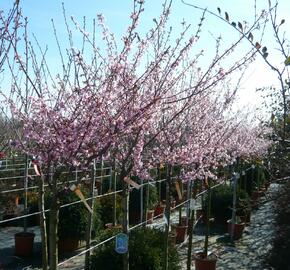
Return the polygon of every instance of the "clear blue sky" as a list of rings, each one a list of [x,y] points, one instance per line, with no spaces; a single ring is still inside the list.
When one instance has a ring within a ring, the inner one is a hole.
[[[57,61],[56,45],[53,34],[51,19],[53,18],[56,24],[62,48],[65,48],[68,44],[65,32],[61,1],[55,0],[41,1],[43,0],[20,0],[20,4],[23,10],[24,16],[28,17],[29,23],[29,32],[35,34],[42,47],[48,46],[48,60],[52,63]],[[115,33],[117,38],[121,37],[126,28],[133,4],[133,0],[64,0],[67,16],[72,15],[81,22],[84,15],[90,23],[97,14],[102,13],[105,17],[110,30]],[[230,17],[241,21],[246,20],[250,22],[253,20],[254,12],[254,0],[187,0],[187,1],[214,11],[219,6],[222,11],[228,11]],[[218,20],[211,17],[207,16],[204,26],[203,34],[204,38],[201,44],[209,52],[215,48],[211,34],[218,37],[221,33],[225,41],[230,41],[233,37],[238,38],[237,33],[228,26]],[[272,80],[275,80],[275,75],[268,73],[268,68],[263,65],[262,61],[258,61],[253,68],[250,69],[242,86],[248,91],[261,86],[271,84]],[[180,28],[180,23],[183,19],[195,25],[201,16],[201,12],[185,5],[179,0],[173,0],[173,6],[170,24],[176,29]],[[142,18],[141,25],[141,29],[145,29],[152,25],[152,19],[160,14],[162,0],[145,0],[145,12]],[[280,9],[279,16],[285,19],[289,29],[290,19],[290,0],[279,0]],[[1,0],[1,4],[0,8],[6,10],[12,5],[13,0]],[[267,7],[268,0],[257,0],[257,11]],[[244,102],[249,102],[253,100],[246,92],[243,96]]]

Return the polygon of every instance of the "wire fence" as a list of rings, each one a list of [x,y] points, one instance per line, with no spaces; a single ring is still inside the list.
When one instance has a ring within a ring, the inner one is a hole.
[[[100,174],[93,179],[90,175],[90,170],[85,171],[76,169],[71,172],[76,178],[68,181],[57,182],[57,185],[66,185],[85,181],[100,180],[102,185],[99,189],[101,194],[97,194],[84,199],[88,202],[95,199],[99,199],[108,196],[119,194],[123,191],[120,189],[116,190],[116,179],[113,177],[117,175],[117,172],[113,170],[113,166],[104,166],[102,162],[97,169],[95,166],[95,172],[99,170]],[[21,163],[21,158],[17,164],[21,168],[12,168],[14,161],[5,159],[5,164],[1,163],[0,170],[0,175],[13,172],[24,172],[24,175],[7,177],[0,177],[0,182],[20,180],[22,183],[28,178],[33,181],[38,177],[37,174],[28,172],[34,172],[33,166],[26,169],[27,163]],[[114,240],[117,234],[101,242],[97,243],[59,263],[58,266],[64,265],[68,262],[97,248],[104,244]],[[38,185],[27,186],[27,182],[25,187],[21,187],[8,189],[4,190],[0,189],[0,196],[4,194],[9,194],[19,192],[25,192],[39,189]],[[0,224],[2,224],[21,219],[24,219],[29,217],[38,215],[44,213],[41,211],[31,213],[27,213],[14,217],[0,220]],[[142,206],[140,215],[141,221],[135,225],[134,225],[129,228],[129,232],[143,226],[152,226],[148,224],[151,219],[145,218],[143,221],[143,208]],[[170,209],[172,212],[184,206],[190,207],[189,206],[192,194],[189,194],[185,200]],[[144,186],[154,185],[166,181],[165,177],[164,179],[156,179],[152,181],[142,182],[138,185],[142,191]],[[76,201],[61,205],[60,208],[63,208],[82,203],[83,203],[81,199]],[[103,194],[103,181],[107,179],[109,182],[109,188]],[[195,195],[196,199],[204,195],[208,190],[204,190]],[[210,188],[214,189],[228,181],[224,180],[213,186]],[[164,216],[163,212],[159,215],[155,215],[152,219],[156,220]],[[245,172],[255,168],[251,166],[243,171]],[[198,223],[199,219],[194,222],[194,228]],[[172,179],[176,181],[180,178],[176,176]],[[142,194],[140,192],[140,200],[143,201]],[[50,208],[43,211],[46,213],[50,211]],[[104,170],[106,173],[109,169],[109,174],[103,174]],[[89,173],[89,175],[83,176],[81,175],[85,173]],[[45,188],[49,187],[49,184],[44,184]],[[115,190],[110,191],[113,185]],[[64,175],[69,173],[63,172]]]

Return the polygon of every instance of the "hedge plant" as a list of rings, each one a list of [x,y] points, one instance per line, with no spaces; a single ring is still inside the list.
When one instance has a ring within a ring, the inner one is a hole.
[[[217,222],[223,222],[231,218],[232,214],[232,208],[231,210],[233,199],[233,190],[231,186],[224,184],[222,185],[221,185],[216,188],[212,189],[211,200],[211,216],[214,217]],[[248,196],[247,192],[241,189],[238,189],[237,194],[237,208],[238,212],[242,213],[245,211],[249,210],[250,204],[249,196]]]
[[[141,228],[142,229],[133,230],[130,234],[129,242],[130,258],[130,270],[163,270],[164,239],[164,232],[157,229]],[[123,270],[122,261],[122,255],[115,253],[115,241],[110,241],[99,248],[92,254],[91,258],[90,269]],[[169,247],[169,270],[180,270],[180,259],[176,248],[172,244]],[[118,230],[105,230],[105,237],[100,237],[100,241],[118,233]]]

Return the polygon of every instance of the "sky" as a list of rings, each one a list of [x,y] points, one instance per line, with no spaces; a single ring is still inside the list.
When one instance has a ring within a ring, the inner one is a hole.
[[[49,62],[52,66],[57,64],[59,59],[51,21],[52,18],[56,26],[61,47],[68,47],[68,41],[65,28],[62,10],[62,1],[54,0],[45,1],[27,0],[20,0],[20,4],[23,11],[24,16],[28,18],[29,24],[29,35],[34,34],[43,48],[47,46],[48,50],[47,57]],[[121,38],[128,25],[128,18],[132,12],[133,0],[63,0],[67,16],[73,15],[80,23],[85,15],[89,26],[92,20],[97,14],[102,13],[106,19],[106,22],[111,31],[115,33],[117,40]],[[256,62],[249,68],[241,83],[240,102],[242,106],[246,105],[254,106],[262,101],[255,92],[256,88],[276,84],[276,75],[264,64],[263,59],[258,58]],[[255,12],[253,0],[187,0],[188,3],[192,3],[199,6],[209,8],[207,9],[216,12],[218,6],[223,12],[226,11],[229,13],[231,20],[253,22]],[[206,54],[210,57],[215,48],[213,35],[215,37],[222,35],[223,41],[226,46],[239,37],[239,34],[231,27],[218,19],[211,16],[207,15],[203,26],[202,39],[199,46],[205,50]],[[201,11],[185,5],[179,0],[173,0],[173,5],[170,23],[177,32],[181,25],[183,19],[194,26],[198,23],[201,16]],[[140,29],[145,32],[148,27],[152,25],[153,18],[159,16],[163,1],[159,0],[145,0],[145,10],[140,23]],[[286,19],[285,29],[289,28],[290,20],[290,0],[279,0],[279,17]],[[280,65],[284,60],[276,56],[272,36],[266,30],[265,39],[268,48],[273,48],[270,52],[271,60]],[[0,0],[0,9],[6,10],[10,8],[13,2],[12,0]],[[257,0],[256,10],[260,12],[263,8],[267,8],[268,0]],[[249,49],[249,45],[245,44],[241,51]],[[79,37],[75,34],[76,39]]]

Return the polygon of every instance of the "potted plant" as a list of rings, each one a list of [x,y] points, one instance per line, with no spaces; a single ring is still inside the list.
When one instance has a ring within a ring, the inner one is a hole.
[[[162,200],[160,203],[159,201],[155,208],[154,213],[155,218],[157,216],[161,217],[161,216],[164,212],[166,206]]]
[[[58,231],[58,236],[59,240],[58,242],[59,252],[64,252],[76,250],[79,247],[80,243],[85,237],[87,222],[88,211],[85,206],[81,203],[75,204],[60,208],[59,216]],[[75,194],[69,191],[62,191],[59,197],[60,203],[62,205],[78,201],[79,199]],[[93,220],[93,226],[94,230],[98,230],[101,226],[101,222],[99,216],[99,209],[96,205]]]
[[[184,242],[186,238],[187,233],[188,225],[182,224],[183,223],[180,223],[176,224],[172,224],[172,228],[176,238],[176,244],[179,244]]]
[[[241,238],[245,227],[245,224],[239,216],[236,216],[233,223],[232,219],[228,220],[228,232],[231,237],[233,240],[237,240]]]
[[[137,190],[138,189],[134,189],[130,192],[129,205],[129,213],[130,223],[139,223],[141,219],[141,202],[142,200],[143,208],[143,221],[146,217],[146,220],[150,220],[149,222],[153,221],[154,208],[158,202],[158,198],[157,189],[156,187],[149,184],[145,185],[147,186],[143,186],[143,190],[141,193],[141,189]],[[136,176],[135,179],[133,178],[135,182]]]
[[[251,205],[249,195],[243,190],[239,190],[238,193],[238,202],[237,215],[240,217],[241,221],[245,223],[246,224],[250,223],[251,213]]]
[[[223,184],[212,190],[211,199],[211,214],[214,219],[215,223],[223,226],[227,225],[227,221],[231,218],[232,213],[231,209],[232,207],[233,193],[232,189],[229,185]],[[244,219],[249,220],[251,207],[250,206],[250,200],[247,192],[241,189],[238,189],[237,194],[237,214]]]
[[[97,199],[97,203],[101,206],[99,210],[102,222],[106,228],[117,226],[121,225],[122,217],[122,199],[121,195],[117,194],[114,197],[114,193]],[[114,217],[114,201],[116,198],[116,217]],[[107,191],[110,192],[110,191],[111,190]],[[113,219],[117,218],[116,219],[116,220]]]
[[[231,218],[231,210],[230,208],[232,204],[232,196],[233,196],[231,187],[229,185],[223,184],[219,186],[212,190],[211,195],[211,199],[210,204],[211,214],[217,224],[225,226],[227,221],[227,220]]]
[[[164,245],[164,238],[165,236],[163,231],[156,229],[151,229],[146,227],[130,231],[129,245],[129,249],[134,251],[130,253],[129,261],[130,263],[130,270],[135,270],[162,269],[162,260]],[[111,241],[100,247],[95,249],[91,257],[90,269],[123,270],[122,261],[122,256],[115,251],[115,241]],[[180,255],[178,254],[177,249],[174,245],[169,245],[169,259],[168,270],[176,270],[180,269]],[[106,231],[104,236],[100,237],[99,241],[104,240],[120,232],[115,230]]]
[[[15,243],[15,255],[20,257],[25,256],[30,256],[33,254],[33,250],[35,234],[33,232],[27,231],[26,223],[22,232],[15,233],[14,237]],[[19,213],[18,211],[21,209],[18,204],[17,205],[15,201],[15,204],[14,213],[20,214]],[[17,202],[18,203],[19,203],[18,199]],[[23,207],[22,210],[23,212]]]
[[[35,192],[29,192],[27,195],[27,211],[30,215],[31,214],[38,212],[38,194]],[[40,224],[40,219],[38,214],[34,215],[33,215],[27,218],[28,225],[31,226],[36,226]]]
[[[158,201],[158,194],[156,186],[148,185],[147,186],[144,198],[144,203],[146,206],[146,219],[148,224],[154,223],[153,222],[154,212],[155,212],[154,208],[156,205]]]
[[[188,217],[186,216],[182,216],[182,206],[180,206],[179,209],[179,223],[177,224],[172,224],[172,228],[175,233],[176,237],[176,244],[179,244],[185,241],[187,233],[188,225]]]
[[[208,250],[208,241],[210,230],[210,214],[211,208],[210,210],[211,202],[211,190],[210,183],[211,182],[206,179],[204,179],[204,184],[207,191],[207,197],[206,195],[207,200],[206,209],[207,210],[206,217],[206,221],[205,226],[206,224],[205,236],[204,247],[202,252],[197,252],[194,257],[195,259],[195,269],[198,270],[215,270],[216,268],[217,256],[213,253],[209,253]]]
[[[35,235],[33,232],[26,232],[25,231],[17,233],[14,235],[15,239],[15,255],[18,256],[31,256],[33,252],[34,239]]]

